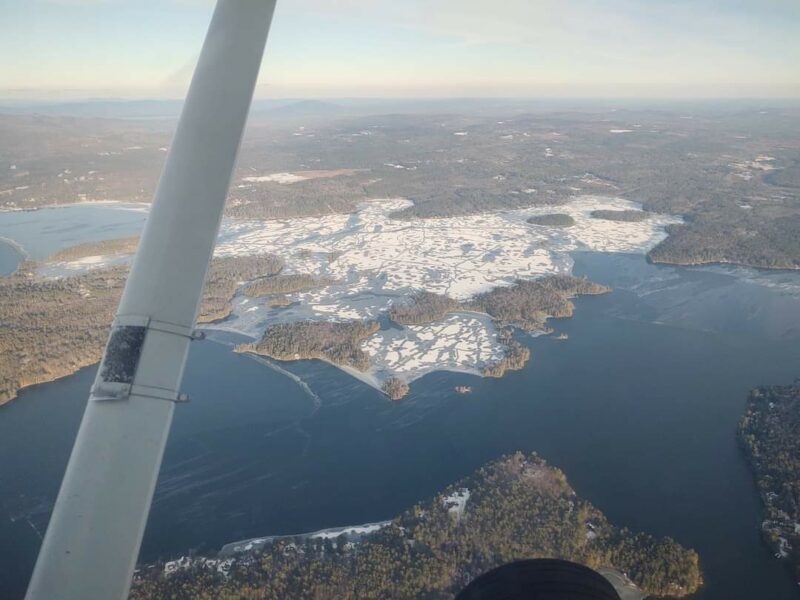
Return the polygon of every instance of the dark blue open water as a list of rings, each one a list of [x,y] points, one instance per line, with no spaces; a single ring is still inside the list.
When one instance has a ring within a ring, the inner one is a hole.
[[[184,384],[194,401],[178,408],[142,552],[142,560],[177,555],[190,549],[214,550],[226,542],[260,535],[292,533],[388,518],[505,452],[535,450],[566,473],[573,486],[617,524],[672,537],[699,550],[707,584],[698,600],[797,599],[798,592],[787,571],[771,557],[759,536],[760,508],[751,475],[736,444],[736,426],[749,389],[758,384],[790,382],[800,371],[800,300],[777,279],[754,284],[722,273],[650,266],[640,256],[577,255],[576,270],[617,288],[611,295],[578,299],[575,317],[555,323],[570,339],[524,338],[534,356],[526,369],[499,380],[436,372],[414,383],[408,400],[393,405],[372,389],[325,364],[305,361],[287,367],[306,381],[318,400],[289,378],[210,340],[193,347]],[[31,388],[0,412],[0,597],[16,597],[24,589],[46,521],[84,405],[94,367],[59,381]],[[471,384],[474,393],[463,397],[452,390],[455,384]]]

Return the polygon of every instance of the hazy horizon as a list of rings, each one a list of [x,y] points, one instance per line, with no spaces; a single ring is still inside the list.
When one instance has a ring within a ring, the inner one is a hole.
[[[738,0],[722,4],[713,0],[662,2],[580,0],[566,5],[550,0],[507,0],[500,9],[472,0],[411,1],[400,6],[388,2],[300,0],[292,3],[279,1],[256,94],[256,98],[395,98],[800,98],[800,3],[790,0]],[[110,0],[8,0],[0,9],[7,33],[0,41],[0,52],[11,59],[0,74],[0,98],[55,101],[94,98],[183,98],[213,9],[211,0],[144,1],[133,4]]]

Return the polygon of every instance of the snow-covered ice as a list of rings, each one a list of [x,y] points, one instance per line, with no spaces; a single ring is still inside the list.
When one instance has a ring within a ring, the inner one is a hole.
[[[376,371],[406,378],[416,378],[431,370],[444,370],[472,372],[502,358],[504,354],[504,346],[498,342],[497,334],[490,319],[484,315],[458,313],[447,316],[444,320],[426,325],[408,326],[401,329],[393,328],[380,331],[366,341],[363,348],[370,357]]]
[[[356,213],[269,221],[224,221],[214,256],[241,256],[270,252],[285,258],[285,273],[307,273],[336,282],[321,289],[287,295],[290,304],[274,308],[264,299],[248,299],[238,295],[232,302],[232,319],[213,326],[258,338],[270,324],[303,320],[333,321],[377,318],[395,303],[422,289],[462,300],[497,287],[510,285],[517,280],[572,272],[570,252],[578,250],[643,253],[665,238],[664,226],[681,220],[670,216],[651,214],[641,222],[623,222],[591,218],[592,210],[641,210],[638,204],[617,198],[581,195],[567,204],[464,216],[405,220],[391,219],[391,214],[412,204],[406,199],[384,199],[365,202]],[[372,367],[363,378],[376,386],[391,375],[410,381],[431,371],[441,369],[479,373],[482,367],[502,357],[503,348],[491,319],[484,315],[457,313],[428,325],[383,329],[365,341],[362,349],[369,355]],[[574,219],[576,225],[563,229],[528,224],[528,217],[555,212],[566,213]],[[47,274],[72,273],[111,263],[111,257],[89,257],[59,265]]]
[[[269,307],[264,301],[257,304],[258,310],[235,299],[232,320],[223,326],[256,337],[274,323],[311,319],[336,320],[376,318],[394,303],[421,289],[463,300],[496,287],[511,285],[515,280],[570,273],[572,265],[569,251],[644,252],[665,238],[664,225],[681,221],[671,216],[653,215],[638,223],[594,219],[589,214],[596,209],[641,210],[638,204],[616,198],[584,196],[558,207],[540,207],[475,215],[429,219],[393,220],[389,215],[412,204],[404,199],[369,200],[355,214],[263,222],[243,221],[226,223],[217,246],[216,256],[246,255],[269,251],[285,258],[288,272],[310,273],[337,281],[324,289],[289,295],[292,304],[284,308]],[[434,370],[476,372],[502,357],[503,350],[492,322],[484,315],[457,313],[431,324],[381,330],[364,342],[363,349],[370,357],[372,368],[365,379],[377,384],[392,375],[410,381]],[[575,219],[575,225],[565,230],[528,224],[529,216],[561,211]]]

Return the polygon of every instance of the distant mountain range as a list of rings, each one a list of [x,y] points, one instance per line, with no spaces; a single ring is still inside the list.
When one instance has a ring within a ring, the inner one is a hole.
[[[256,99],[253,103],[251,116],[278,119],[311,118],[325,118],[335,116],[360,116],[380,114],[481,114],[539,112],[545,110],[579,108],[606,104],[610,101],[542,99],[460,98],[406,98],[338,98],[334,100],[325,100],[308,98],[282,99]],[[128,119],[174,119],[178,117],[183,103],[183,99],[146,99],[128,100],[109,98],[98,98],[76,101],[54,102],[40,101],[0,101],[0,114],[37,114],[91,118]]]
[[[83,101],[56,103],[34,102],[0,104],[0,113],[15,114],[32,113],[91,118],[136,119],[174,119],[178,117],[184,100],[155,100],[151,99],[137,100],[93,99]],[[281,119],[286,118],[328,116],[348,111],[336,103],[307,99],[300,100],[288,99],[274,100],[270,99],[254,100],[252,111],[253,116],[268,116]]]

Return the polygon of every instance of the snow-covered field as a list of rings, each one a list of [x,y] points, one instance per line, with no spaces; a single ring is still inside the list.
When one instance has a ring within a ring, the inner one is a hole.
[[[269,182],[274,182],[282,184],[289,184],[305,180],[307,178],[303,176],[291,173],[278,173],[262,176],[243,177],[243,181],[250,183]]]
[[[394,303],[422,289],[464,300],[480,292],[511,284],[517,279],[571,272],[570,252],[581,249],[610,252],[645,252],[665,237],[664,226],[680,220],[659,214],[637,223],[592,219],[591,210],[640,210],[638,204],[615,198],[582,196],[565,205],[466,216],[428,219],[392,220],[390,214],[411,204],[402,198],[366,202],[356,214],[264,222],[260,221],[225,223],[216,251],[216,256],[243,255],[270,251],[286,258],[288,272],[310,273],[334,279],[338,282],[321,290],[290,295],[291,306],[272,309],[265,300],[241,298],[234,300],[233,319],[219,326],[257,337],[271,324],[309,319],[332,320],[376,318]],[[481,315],[458,313],[430,325],[384,329],[365,341],[363,348],[371,357],[372,369],[364,379],[376,385],[392,375],[410,381],[436,369],[475,372],[504,355],[491,319]],[[577,224],[567,230],[527,224],[530,215],[560,212],[571,215]]]
[[[665,237],[664,226],[680,219],[655,214],[640,222],[623,222],[591,218],[591,210],[641,210],[636,203],[610,197],[582,196],[560,207],[541,207],[457,217],[403,220],[390,219],[390,214],[412,204],[406,199],[369,200],[355,214],[268,221],[224,221],[215,253],[216,257],[271,252],[286,259],[286,273],[309,273],[337,281],[322,289],[289,295],[290,306],[275,308],[264,299],[234,298],[232,318],[214,327],[238,332],[257,338],[271,324],[309,319],[334,320],[377,318],[393,304],[422,289],[463,300],[496,287],[510,285],[516,280],[570,272],[573,265],[569,253],[576,250],[644,253]],[[372,368],[363,378],[376,386],[392,375],[409,381],[439,369],[474,372],[502,357],[503,349],[491,320],[483,315],[457,313],[429,325],[383,329],[364,342],[363,348],[371,358]],[[576,225],[563,229],[529,224],[525,221],[533,215],[557,212],[569,214]],[[91,257],[47,267],[47,274],[72,273],[106,264],[105,257]]]
[[[367,203],[355,214],[273,221],[245,221],[225,224],[217,245],[215,256],[246,255],[261,252],[273,252],[286,258],[289,271],[323,275],[346,282],[351,296],[356,292],[400,292],[420,288],[462,300],[501,285],[508,285],[516,279],[568,272],[572,265],[567,252],[581,249],[610,252],[644,252],[665,237],[664,225],[680,221],[673,217],[658,215],[637,223],[602,220],[589,217],[591,211],[601,209],[641,209],[634,203],[619,199],[584,197],[559,207],[535,208],[470,216],[393,221],[388,215],[412,204],[404,199],[376,200]],[[573,217],[577,224],[567,229],[530,225],[526,221],[531,215],[561,211]],[[328,314],[339,313],[326,307],[330,291],[305,296],[303,300],[315,304],[314,309]],[[368,311],[362,316],[373,316],[374,312]]]

